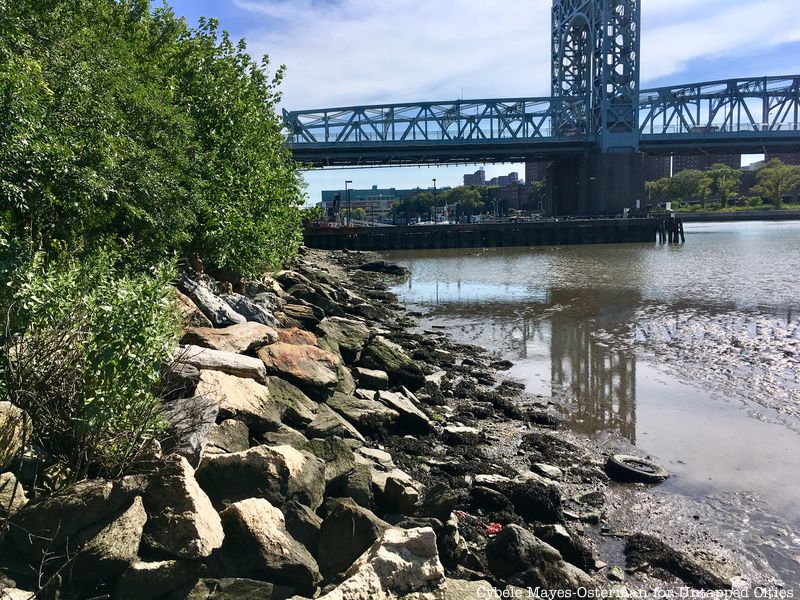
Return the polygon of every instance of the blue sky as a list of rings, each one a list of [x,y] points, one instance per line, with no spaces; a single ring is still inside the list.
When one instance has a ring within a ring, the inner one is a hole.
[[[551,0],[425,0],[172,0],[174,11],[195,25],[199,16],[214,16],[236,38],[246,37],[252,55],[268,54],[273,64],[287,64],[288,72],[282,88],[284,109],[301,109],[390,102],[545,95],[549,93],[550,14]],[[642,85],[646,87],[727,78],[800,73],[800,13],[797,0],[643,0]],[[405,188],[428,187],[435,176],[438,186],[460,185],[463,173],[477,170],[475,165],[453,167],[319,171],[307,174],[309,202],[318,202],[320,190],[342,188],[344,180],[352,180],[358,189],[372,186]],[[523,175],[522,165],[486,165],[487,177],[518,170]]]

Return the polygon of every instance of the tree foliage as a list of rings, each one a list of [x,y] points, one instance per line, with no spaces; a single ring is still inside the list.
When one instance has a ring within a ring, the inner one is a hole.
[[[112,237],[131,240],[142,261],[155,262],[166,255],[198,253],[211,264],[253,274],[286,258],[299,241],[299,203],[302,191],[296,166],[285,146],[275,109],[283,66],[270,76],[268,59],[256,64],[247,53],[244,42],[234,43],[214,20],[201,20],[198,29],[191,29],[166,6],[152,11],[147,0],[0,1],[0,212],[9,213],[14,230],[39,240],[93,241]]]
[[[800,166],[786,165],[778,159],[773,159],[759,169],[756,174],[756,184],[752,191],[761,195],[778,207],[782,204],[784,196],[800,188]]]
[[[718,195],[723,206],[727,206],[729,198],[737,192],[741,184],[741,170],[729,166],[721,163],[713,164],[708,172],[711,182],[711,190]]]

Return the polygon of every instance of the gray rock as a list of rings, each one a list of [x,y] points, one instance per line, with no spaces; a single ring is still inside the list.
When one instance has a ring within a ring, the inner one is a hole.
[[[247,425],[240,421],[229,419],[212,426],[206,439],[206,445],[204,456],[210,456],[245,451],[249,449],[249,431]]]
[[[278,332],[273,328],[257,322],[249,322],[221,328],[192,328],[186,331],[181,340],[183,344],[199,346],[216,350],[243,354],[254,351],[261,347],[278,341]]]
[[[319,569],[312,555],[299,543],[291,537],[286,529],[283,514],[266,500],[259,498],[250,498],[231,505],[221,513],[226,535],[226,544],[222,551],[223,561],[229,571],[240,576],[263,578],[275,583],[297,588],[302,593],[312,593],[320,579]]]
[[[323,521],[321,528],[318,555],[318,559],[321,571],[326,577],[345,572],[365,551],[371,547],[390,526],[390,525],[376,516],[372,511],[360,506],[350,499],[329,499],[326,503],[329,512]]]
[[[45,552],[62,553],[66,543],[72,548],[81,547],[114,519],[119,514],[130,506],[134,498],[143,492],[146,482],[141,477],[129,477],[115,482],[100,480],[84,481],[64,488],[55,494],[31,501],[11,516],[10,537],[21,554],[33,563],[39,564]]]
[[[554,523],[562,521],[562,501],[560,487],[553,481],[539,476],[531,472],[519,474],[511,483],[501,487],[500,491],[510,498],[518,514],[528,521],[550,522]]]
[[[389,529],[358,560],[347,572],[345,581],[318,600],[392,600],[397,598],[420,599],[442,598],[444,593],[445,573],[437,554],[436,536],[432,528]]]
[[[326,404],[344,417],[360,431],[369,434],[376,433],[394,426],[400,416],[399,412],[375,400],[368,400],[342,394],[337,392],[327,399]]]
[[[419,501],[419,490],[415,487],[407,482],[393,477],[388,477],[383,492],[383,506],[390,512],[405,515],[413,515],[416,510],[416,506]]]
[[[365,440],[361,433],[342,417],[332,409],[326,405],[322,404],[314,420],[305,430],[305,435],[310,438],[318,437],[323,438],[333,436],[337,436],[343,438],[352,438],[358,440],[363,443]]]
[[[325,475],[326,487],[337,480],[350,473],[355,469],[355,455],[350,445],[342,439],[337,437],[330,437],[326,438],[317,438],[310,440],[305,444],[304,448],[325,462]]]
[[[418,365],[409,357],[401,347],[380,336],[376,336],[364,348],[359,359],[357,366],[375,370],[382,370],[388,374],[390,385],[405,385],[414,392],[425,385],[425,375]]]
[[[326,493],[329,497],[346,498],[350,498],[357,504],[362,507],[372,509],[374,502],[372,479],[372,469],[370,466],[363,464],[357,462],[353,470],[345,475],[341,478],[336,480],[327,488]]]
[[[161,441],[162,449],[165,454],[175,453],[185,457],[193,467],[197,467],[206,446],[207,437],[215,423],[219,410],[219,403],[206,396],[200,395],[193,397],[173,400],[163,405],[163,413],[168,426],[164,437]]]
[[[252,379],[262,382],[266,380],[267,372],[264,364],[260,359],[234,353],[219,351],[191,345],[181,347],[176,358],[180,361],[201,370],[219,371],[233,376]]]
[[[71,574],[74,580],[89,582],[112,579],[126,570],[129,564],[136,560],[144,526],[147,520],[147,515],[140,497],[136,497],[130,507],[88,541],[75,557]]]
[[[467,600],[499,597],[490,583],[484,580],[472,581],[468,581],[449,578],[446,583],[444,600]]]
[[[144,505],[150,518],[145,527],[144,542],[147,546],[175,558],[192,559],[208,557],[213,551],[221,546],[223,541],[223,533],[220,519],[209,498],[195,480],[194,471],[186,459],[180,456],[167,457],[160,467],[150,478],[148,487],[144,497]]]
[[[479,428],[459,425],[449,425],[442,428],[442,439],[449,445],[476,445],[484,441],[484,434]]]
[[[300,283],[288,289],[289,295],[296,299],[299,299],[307,302],[322,309],[326,315],[333,316],[344,317],[345,312],[331,293],[322,286],[317,284],[309,284]]]
[[[356,383],[349,369],[341,364],[336,367],[337,379],[337,383],[335,388],[335,391],[348,395],[352,395],[356,389]]]
[[[169,560],[165,561],[151,562],[134,561],[122,575],[117,584],[115,598],[119,600],[156,600],[172,597],[184,597],[197,582],[203,570],[203,566],[199,562],[180,560]]]
[[[29,438],[31,431],[31,423],[29,418],[23,410],[7,401],[0,401],[0,470],[5,469],[21,452],[26,434]]]
[[[27,504],[28,500],[25,491],[13,473],[8,472],[0,474],[0,519],[7,517],[16,512]]]
[[[258,446],[246,451],[209,457],[204,461],[197,473],[198,482],[218,507],[249,498],[267,498],[272,504],[279,505],[293,498],[315,510],[321,504],[325,486],[324,463],[312,454],[287,446]]]
[[[355,362],[370,337],[370,332],[366,324],[360,321],[338,317],[329,317],[320,322],[317,328],[318,335],[328,343],[331,348],[341,355],[346,364],[351,364]]]
[[[287,317],[296,323],[298,323],[307,328],[312,329],[326,316],[324,312],[321,308],[296,298],[294,298],[283,307],[282,313]],[[292,326],[287,323],[282,323],[281,327]]]
[[[260,383],[254,380],[232,376],[218,371],[203,370],[197,388],[197,393],[216,400],[219,404],[219,410],[222,417],[236,419],[244,422],[254,433],[258,433],[277,429],[285,419],[290,424],[303,426],[313,421],[318,406],[294,386],[278,378],[268,376]]]
[[[285,600],[293,595],[294,589],[266,582],[242,578],[226,578],[222,579],[201,579],[189,593],[185,600]]]
[[[364,263],[357,267],[356,268],[363,271],[375,272],[399,276],[407,276],[409,273],[408,269],[400,265],[382,260],[376,260]]]
[[[189,326],[204,327],[211,327],[212,323],[202,312],[190,298],[175,288],[176,304],[182,318],[182,322]]]
[[[430,420],[426,414],[421,410],[408,398],[402,394],[383,390],[379,390],[377,397],[382,403],[399,413],[398,426],[405,427],[417,431],[426,431],[430,430]]]
[[[418,510],[420,516],[436,518],[443,522],[447,520],[455,507],[464,500],[465,495],[465,491],[461,489],[455,489],[448,486],[441,482],[438,482],[426,490]]]
[[[211,322],[216,327],[223,327],[239,323],[245,323],[247,319],[233,309],[223,300],[217,296],[206,286],[191,279],[184,274],[182,274],[178,282],[178,286],[181,292],[187,295],[202,312]]]
[[[273,313],[265,303],[259,302],[240,294],[223,294],[220,298],[224,301],[235,311],[243,316],[249,321],[272,327],[278,327],[278,322]]]
[[[272,446],[276,446],[287,445],[299,450],[304,450],[309,439],[302,433],[286,425],[282,425],[274,431],[262,433],[259,437],[260,441],[265,445]]]
[[[547,589],[560,589],[577,591],[580,587],[589,588],[593,583],[591,578],[583,571],[564,561],[558,550],[540,540],[531,532],[517,525],[512,524],[506,526],[487,546],[486,551],[489,567],[492,573],[514,585],[525,587],[541,587]]]
[[[578,536],[570,534],[564,526],[560,524],[553,525],[539,525],[534,528],[535,535],[540,539],[557,549],[565,560],[584,570],[588,571],[594,569],[595,561],[591,547]]]
[[[320,534],[322,519],[308,507],[294,500],[286,504],[283,508],[286,529],[293,538],[300,543],[314,556],[316,556],[319,544]]]
[[[200,377],[200,370],[192,365],[176,362],[166,367],[162,375],[160,390],[160,397],[166,401],[174,399],[184,398],[193,396]]]
[[[369,369],[362,367],[354,367],[353,372],[359,386],[372,390],[387,390],[389,386],[389,379],[388,375],[385,371]]]

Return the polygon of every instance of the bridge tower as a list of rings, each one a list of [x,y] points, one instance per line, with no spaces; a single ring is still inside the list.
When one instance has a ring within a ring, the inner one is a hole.
[[[639,152],[640,31],[641,19],[641,0],[552,0],[552,96],[563,98],[574,121],[596,141],[595,149],[580,156],[568,157],[554,162],[548,178],[555,212],[559,214],[614,214],[634,205],[643,194],[642,161]],[[565,135],[575,132],[563,131]]]

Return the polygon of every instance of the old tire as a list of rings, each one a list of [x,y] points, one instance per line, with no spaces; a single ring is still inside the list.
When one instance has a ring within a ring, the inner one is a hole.
[[[662,467],[652,461],[631,455],[618,454],[609,457],[606,466],[606,470],[610,477],[616,481],[627,482],[639,482],[653,484],[661,483],[669,477],[669,473]]]

